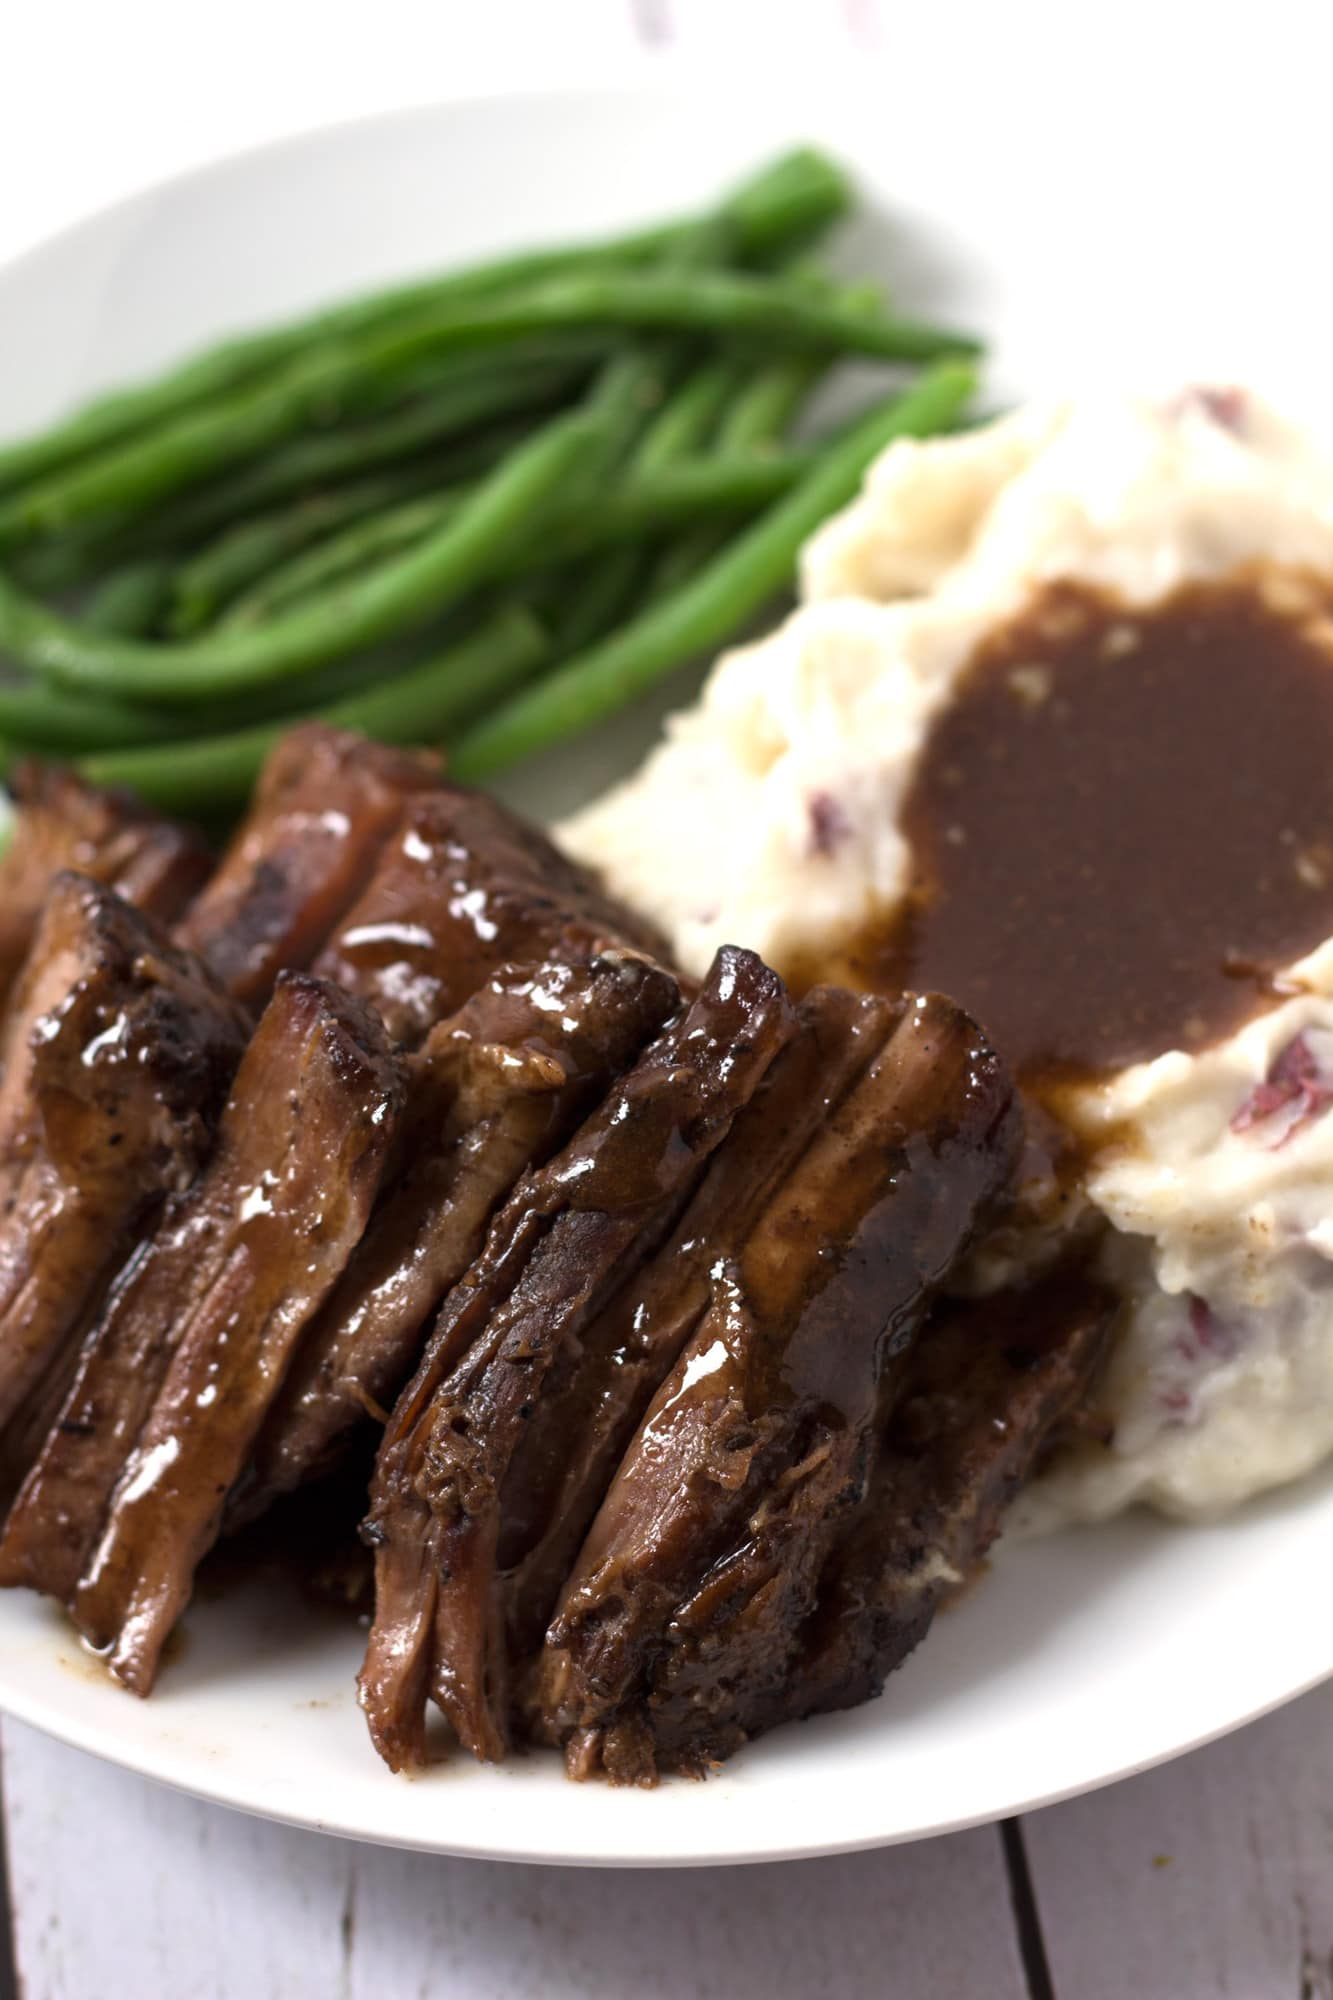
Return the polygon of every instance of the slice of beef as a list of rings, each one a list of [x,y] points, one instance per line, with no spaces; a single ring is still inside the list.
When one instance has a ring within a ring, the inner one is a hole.
[[[923,1639],[942,1600],[972,1577],[1002,1526],[1005,1510],[1057,1433],[1085,1404],[1110,1344],[1120,1303],[1108,1290],[1076,1272],[1056,1271],[1024,1291],[942,1306],[910,1372],[903,1396],[885,1424],[868,1493],[821,1580],[818,1605],[794,1662],[784,1712],[804,1714],[858,1704],[878,1693],[887,1677]],[[766,1725],[759,1707],[748,1733]]]
[[[889,1035],[900,1011],[895,1003],[819,987],[800,1004],[797,1035],[782,1052],[715,1156],[674,1231],[635,1283],[625,1287],[583,1335],[577,1352],[563,1355],[521,1436],[505,1483],[504,1516],[498,1554],[510,1657],[524,1662],[539,1648],[562,1585],[646,1408],[712,1301],[714,1268],[749,1231],[780,1183]]]
[[[195,1566],[215,1537],[224,1502],[274,1398],[297,1338],[338,1278],[368,1219],[401,1103],[402,1083],[379,1026],[359,1004],[307,974],[283,974],[240,1067],[210,1165],[124,1272],[84,1355],[73,1390],[23,1497],[63,1528],[38,1581],[57,1590],[83,1568],[69,1601],[76,1624],[135,1692],[149,1691],[165,1639],[188,1598]]]
[[[168,946],[152,924],[107,888],[68,871],[57,875],[15,991],[7,1025],[5,1070],[0,1095],[0,1429],[27,1404],[79,1325],[81,1317],[165,1194],[188,1184],[206,1147],[245,1040],[242,1017],[198,962]]]
[[[377,1463],[367,1532],[376,1550],[376,1611],[360,1685],[375,1745],[395,1769],[423,1761],[425,1699],[433,1694],[465,1745],[480,1755],[498,1756],[504,1747],[508,1698],[495,1569],[505,1479],[515,1451],[563,1355],[577,1348],[585,1329],[669,1233],[702,1170],[794,1031],[794,1010],[780,981],[753,954],[729,948],[720,953],[699,996],[618,1084],[561,1154],[522,1181],[491,1229],[483,1256],[446,1300],[420,1370],[398,1404]]]
[[[257,1009],[267,1000],[280,970],[305,968],[364,887],[410,796],[439,783],[439,760],[431,753],[392,749],[320,722],[293,727],[269,755],[247,814],[229,846],[214,877],[180,924],[179,940],[201,954],[236,998]]]
[[[565,1739],[575,1774],[600,1766],[620,1781],[651,1782],[661,1762],[691,1767],[713,1750],[715,1726],[707,1674],[698,1680],[699,1699],[669,1741],[658,1739],[650,1693],[670,1658],[706,1646],[710,1623],[744,1603],[761,1606],[772,1672],[780,1678],[792,1635],[811,1606],[830,1546],[865,1490],[873,1457],[877,1411],[900,1383],[927,1307],[1011,1169],[1021,1122],[1009,1081],[975,1025],[951,1003],[934,997],[909,1003],[881,1052],[832,1115],[747,1235],[715,1266],[712,1303],[653,1401],[593,1525],[560,1600],[534,1684],[540,1734]]]
[[[395,1040],[417,1045],[433,1026],[460,1007],[500,965],[587,958],[607,943],[628,945],[666,959],[659,937],[640,921],[605,897],[590,877],[570,863],[540,834],[484,795],[446,787],[415,800],[367,888],[316,961],[316,970],[375,1005]]]
[[[207,848],[195,833],[157,815],[128,794],[91,787],[67,769],[30,760],[18,765],[8,780],[17,810],[12,835],[0,861],[0,999],[8,993],[22,965],[55,876],[70,869],[116,890],[125,900],[164,925],[173,923],[205,881],[213,863]]]
[[[570,1760],[576,1776],[601,1767],[630,1777],[659,1766],[701,1770],[768,1728],[822,1711],[857,1705],[878,1695],[887,1677],[925,1637],[940,1603],[970,1579],[1001,1528],[1005,1510],[1058,1429],[1083,1406],[1108,1346],[1118,1305],[1112,1294],[1073,1271],[1056,1271],[1021,1292],[939,1306],[909,1365],[902,1391],[885,1418],[865,1496],[850,1518],[821,1573],[813,1602],[792,1604],[785,1576],[766,1592],[734,1591],[726,1574],[711,1577],[675,1627],[640,1716],[625,1718],[616,1737],[572,1739]]]
[[[408,1059],[408,1100],[398,1139],[399,1170],[341,1280],[303,1340],[230,1511],[238,1518],[258,1513],[271,1498],[328,1469],[367,1410],[394,1402],[420,1351],[422,1328],[480,1251],[489,1218],[524,1170],[550,1156],[679,1005],[679,989],[671,976],[641,957],[610,951],[583,964],[504,969],[431,1034],[420,1053]]]

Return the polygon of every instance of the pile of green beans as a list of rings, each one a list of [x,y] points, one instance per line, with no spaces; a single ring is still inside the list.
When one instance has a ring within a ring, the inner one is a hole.
[[[812,260],[812,249],[849,208],[849,186],[834,163],[803,149],[772,163],[709,212],[596,244],[528,253],[418,281],[215,347],[156,380],[109,394],[38,436],[0,447],[0,757],[54,753],[172,808],[223,816],[241,803],[270,745],[292,719],[315,714],[396,742],[442,743],[458,776],[481,779],[599,721],[675,668],[737,636],[790,586],[801,541],[851,494],[886,441],[952,427],[974,389],[975,342],[893,312],[874,288],[846,286]],[[809,440],[806,404],[842,358],[883,363],[892,394],[832,435]]]

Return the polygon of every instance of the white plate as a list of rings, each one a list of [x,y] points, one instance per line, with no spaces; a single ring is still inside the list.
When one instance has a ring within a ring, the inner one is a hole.
[[[573,237],[702,200],[780,145],[808,136],[853,164],[876,214],[846,247],[850,266],[883,265],[905,304],[980,327],[995,340],[994,389],[1005,396],[1115,375],[1165,384],[1192,374],[1248,377],[1322,419],[1330,385],[1321,263],[1324,129],[1316,64],[1293,67],[1262,147],[1238,144],[1233,91],[1192,94],[1187,145],[1177,118],[1179,74],[1137,76],[1128,48],[1099,55],[1099,90],[1048,102],[1041,71],[1011,70],[1000,93],[989,66],[922,63],[778,88],[755,82],[491,101],[417,112],[315,135],[183,179],[96,218],[0,274],[0,435],[34,424],[96,385],[140,372],[223,330],[420,268],[526,240]],[[353,1836],[440,1851],[558,1861],[644,1863],[769,1859],[902,1840],[1010,1813],[1142,1768],[1231,1728],[1333,1673],[1333,1621],[1321,1585],[1333,1539],[1333,1482],[1320,1479],[1204,1531],[1138,1520],[999,1553],[989,1574],[871,1707],[781,1732],[750,1748],[707,1785],[669,1784],[649,1795],[566,1785],[553,1758],[484,1771],[455,1758],[414,1783],[393,1780],[373,1758],[353,1697],[358,1638],[264,1583],[191,1612],[184,1649],[146,1705],[112,1688],[45,1607],[23,1593],[0,1597],[0,1703],[22,1719],[131,1768],[228,1804]],[[514,795],[530,810],[554,810],[601,782],[649,736],[654,721],[642,715],[523,778]]]

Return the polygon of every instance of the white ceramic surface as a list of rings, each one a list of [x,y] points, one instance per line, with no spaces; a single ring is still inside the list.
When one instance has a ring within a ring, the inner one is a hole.
[[[1048,73],[1015,63],[1002,91],[984,63],[906,89],[897,68],[775,82],[720,78],[683,87],[483,101],[339,128],[193,174],[93,219],[0,274],[0,436],[40,421],[92,387],[150,368],[215,333],[429,265],[519,242],[596,231],[701,199],[779,146],[805,136],[835,148],[856,168],[873,214],[848,234],[846,263],[883,267],[905,305],[979,327],[993,339],[996,399],[1116,377],[1166,386],[1187,376],[1246,377],[1322,423],[1329,385],[1320,258],[1292,253],[1321,241],[1324,124],[1315,69],[1290,77],[1291,94],[1256,145],[1241,142],[1233,93],[1199,90],[1182,152],[1177,72],[1167,86],[1122,46],[1099,52],[1097,92],[1050,89]],[[1320,1587],[1333,1532],[1333,1480],[1318,1479],[1211,1529],[1178,1530],[1145,1519],[1000,1552],[987,1576],[870,1708],[782,1732],[749,1749],[706,1785],[668,1784],[652,1795],[569,1787],[549,1758],[483,1771],[454,1758],[414,1783],[392,1780],[373,1758],[354,1704],[355,1635],[314,1615],[269,1581],[198,1607],[157,1695],[143,1705],[111,1687],[48,1610],[22,1593],[0,1597],[0,1706],[78,1745],[223,1803],[372,1840],[470,1854],[623,1864],[772,1858],[874,1845],[999,1816],[1106,1781],[1218,1735],[1333,1672],[1333,1622]],[[622,766],[652,734],[649,712],[524,775],[510,794],[530,811],[560,810]]]

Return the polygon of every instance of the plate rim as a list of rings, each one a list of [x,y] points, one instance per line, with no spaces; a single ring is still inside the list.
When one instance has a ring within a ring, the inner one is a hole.
[[[135,1755],[132,1744],[120,1750],[108,1731],[37,1699],[8,1691],[0,1666],[0,1719],[10,1719],[67,1746],[179,1794],[269,1823],[388,1848],[468,1860],[593,1869],[693,1868],[762,1865],[833,1857],[932,1840],[1017,1818],[1117,1785],[1200,1751],[1300,1699],[1333,1678],[1333,1662],[1294,1688],[1259,1702],[1244,1713],[1203,1730],[1189,1740],[1130,1759],[1097,1777],[1041,1789],[996,1811],[985,1809],[942,1817],[938,1821],[902,1831],[803,1842],[786,1839],[762,1848],[612,1852],[592,1848],[555,1850],[548,1846],[443,1837],[436,1839],[384,1831],[332,1815],[327,1817],[243,1795],[201,1774],[193,1777],[170,1772],[165,1754]],[[705,1788],[720,1780],[666,1777],[662,1785]],[[630,1801],[651,1796],[632,1788],[606,1787],[609,1794]],[[385,1784],[418,1782],[383,1772]],[[128,1692],[108,1686],[115,1696],[132,1699]],[[538,1751],[535,1755],[554,1758],[557,1753]],[[43,1605],[55,1617],[56,1607]]]

